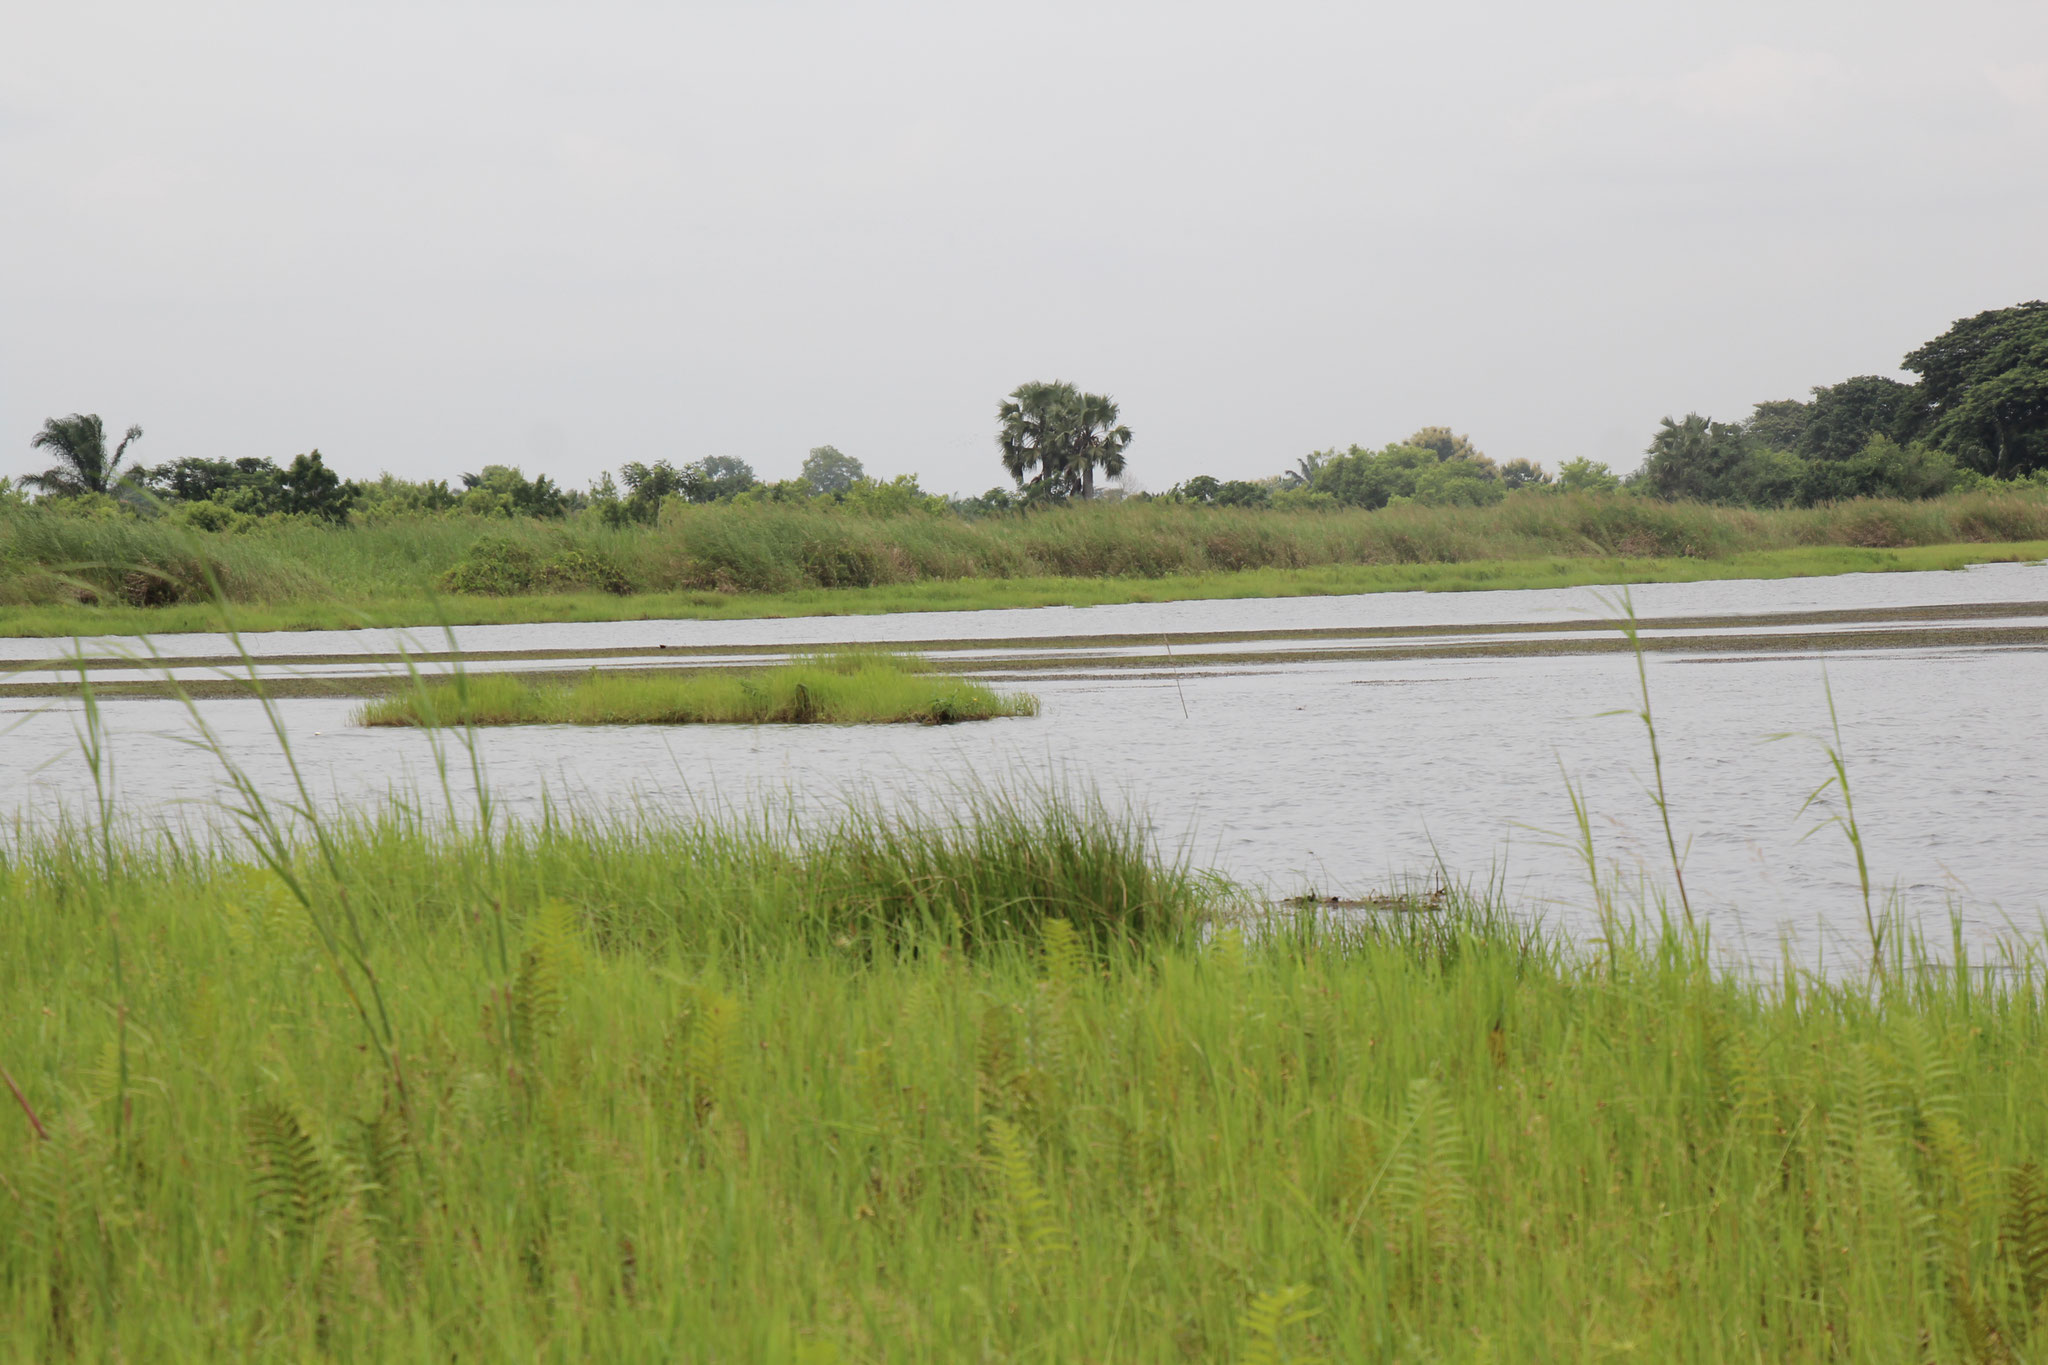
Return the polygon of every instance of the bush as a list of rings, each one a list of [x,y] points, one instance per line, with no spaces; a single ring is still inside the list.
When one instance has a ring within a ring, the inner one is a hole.
[[[204,532],[237,534],[247,532],[259,524],[258,518],[211,500],[173,504],[168,516],[173,524]]]
[[[571,546],[547,556],[530,544],[505,536],[486,536],[473,543],[461,561],[440,578],[443,590],[474,595],[504,596],[593,590],[621,594],[634,591],[629,577],[607,558]]]

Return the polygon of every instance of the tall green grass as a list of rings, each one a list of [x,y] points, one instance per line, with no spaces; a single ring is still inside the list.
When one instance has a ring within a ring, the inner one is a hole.
[[[1346,925],[1300,919],[1194,932],[1222,891],[1146,853],[1132,828],[1079,805],[1010,806],[927,827],[859,819],[805,842],[773,827],[553,820],[484,837],[395,814],[331,830],[341,879],[296,865],[317,906],[350,897],[385,996],[408,1098],[361,1031],[314,923],[275,872],[200,840],[123,838],[102,860],[84,829],[17,837],[0,860],[0,1060],[21,1097],[0,1096],[0,1359],[697,1359],[1534,1360],[1626,1353],[1653,1360],[2032,1359],[2048,1301],[2048,1036],[2042,959],[2029,948],[1988,974],[1904,944],[1878,984],[1718,971],[1704,938],[1638,914],[1596,946],[1574,947],[1482,902]],[[117,907],[126,944],[129,1073],[122,1079],[103,915]]]
[[[1144,579],[1349,566],[1437,565],[1566,558],[1709,558],[1827,546],[1878,548],[2048,539],[2048,498],[2024,490],[1984,492],[1922,502],[1860,501],[1812,510],[1749,511],[1612,496],[1517,497],[1488,508],[1399,508],[1318,512],[1225,509],[1159,502],[1085,505],[975,521],[929,515],[877,518],[788,506],[672,508],[657,526],[609,529],[589,519],[565,525],[449,517],[347,528],[288,521],[243,534],[195,533],[163,521],[71,519],[27,509],[0,512],[0,609],[88,603],[155,607],[210,598],[209,570],[231,602],[352,606],[419,597],[429,589],[497,584],[518,592],[581,591],[595,584],[630,594],[757,595],[975,581]],[[575,567],[533,577],[533,565]]]
[[[1036,714],[1036,699],[1026,694],[1002,694],[971,680],[930,674],[917,659],[856,653],[812,659],[751,672],[676,670],[654,675],[592,671],[574,678],[534,681],[492,672],[420,686],[370,702],[356,712],[356,723],[371,726],[565,724],[792,724],[951,723]]]

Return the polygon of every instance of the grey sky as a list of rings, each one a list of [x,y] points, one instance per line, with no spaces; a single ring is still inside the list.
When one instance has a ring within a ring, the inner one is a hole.
[[[2048,293],[2048,3],[1756,2],[1752,3],[1126,4],[105,4],[9,5],[0,112],[0,475],[41,467],[26,443],[44,417],[80,409],[147,428],[143,459],[323,452],[342,473],[441,477],[502,461],[579,485],[627,460],[733,454],[784,477],[820,442],[943,490],[978,491],[1002,480],[991,439],[996,402],[1021,380],[1058,377],[1116,396],[1135,432],[1132,472],[1155,489],[1196,473],[1260,477],[1320,445],[1387,442],[1425,423],[1452,424],[1497,458],[1593,456],[1629,468],[1659,416],[1695,409],[1725,416],[1856,373],[1881,372],[1958,316]]]

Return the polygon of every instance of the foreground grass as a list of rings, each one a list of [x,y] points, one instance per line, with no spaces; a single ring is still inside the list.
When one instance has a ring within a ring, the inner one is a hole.
[[[163,522],[73,520],[37,512],[0,512],[0,632],[11,634],[159,633],[216,628],[210,573],[247,629],[340,628],[363,625],[754,616],[1054,605],[1309,593],[1541,586],[1826,573],[2039,557],[2048,547],[2048,496],[2012,489],[1913,503],[1865,501],[1824,508],[1762,512],[1596,496],[1517,496],[1490,508],[1391,508],[1378,511],[1277,512],[1157,503],[1077,506],[972,522],[946,515],[869,518],[804,508],[675,507],[658,526],[613,530],[588,522],[542,524],[458,518],[352,527],[283,523],[243,535],[191,535]],[[492,583],[503,597],[445,592],[448,582]]]
[[[370,726],[565,724],[789,724],[952,723],[1037,714],[1037,700],[1025,694],[1004,695],[974,681],[930,674],[916,661],[886,655],[847,654],[745,673],[701,671],[619,675],[595,670],[572,680],[538,682],[491,673],[424,685],[370,702],[356,712],[357,723]]]
[[[1391,565],[1333,565],[1302,569],[1257,569],[1157,577],[971,579],[753,594],[707,592],[464,597],[405,594],[351,601],[305,600],[232,604],[233,622],[243,631],[342,630],[379,627],[641,620],[718,620],[979,610],[1421,591],[1471,591],[1826,576],[1848,573],[1954,570],[1981,563],[2030,562],[2048,558],[2048,540],[1879,549],[1825,547],[1753,552],[1706,558],[1557,557]],[[43,637],[196,633],[220,631],[224,615],[210,602],[189,602],[160,607],[60,605],[0,607],[0,636]]]
[[[21,1099],[0,1096],[0,1359],[1008,1360],[2034,1359],[2048,1302],[2048,1028],[2037,956],[1991,979],[1901,951],[1877,984],[1717,972],[1702,942],[1651,925],[1579,951],[1471,902],[1343,929],[1304,922],[1197,933],[1217,891],[1148,852],[1134,826],[1083,805],[981,801],[946,828],[857,819],[800,843],[784,828],[557,821],[485,835],[397,815],[328,830],[325,857],[302,848],[272,870],[205,842],[20,831],[0,849],[0,1057]]]

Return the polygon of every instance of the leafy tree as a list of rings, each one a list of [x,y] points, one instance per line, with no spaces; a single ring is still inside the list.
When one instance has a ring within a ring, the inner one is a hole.
[[[1807,506],[1862,497],[1917,499],[1933,497],[1952,490],[1966,475],[1959,471],[1954,455],[1922,442],[1899,443],[1882,434],[1872,436],[1861,452],[1847,459],[1808,462],[1803,468],[1796,499]]]
[[[1724,484],[1720,500],[1750,507],[1782,507],[1796,501],[1813,462],[1789,451],[1775,450],[1750,444]]]
[[[1614,474],[1606,463],[1582,457],[1561,463],[1553,488],[1562,493],[1610,493],[1619,491],[1623,481]]]
[[[354,483],[343,483],[335,473],[326,467],[319,451],[296,456],[291,466],[282,472],[279,493],[280,510],[290,514],[307,515],[338,522],[346,519],[359,491]]]
[[[2002,478],[2048,467],[2048,302],[2037,300],[2009,308],[1987,311],[1955,323],[1947,332],[1904,357],[1903,367],[1919,375],[1918,396],[1912,415],[1912,434],[1925,435],[1972,469]]]
[[[1753,444],[1762,448],[1789,451],[1798,450],[1811,414],[1811,404],[1795,399],[1780,399],[1756,403],[1751,417],[1742,424]]]
[[[152,468],[137,468],[135,481],[163,500],[178,503],[212,503],[228,511],[256,517],[280,510],[283,471],[270,458],[242,457],[232,460],[186,457]]]
[[[1212,498],[1216,506],[1237,507],[1263,507],[1269,505],[1271,500],[1271,490],[1263,484],[1241,480],[1232,480],[1221,483]]]
[[[949,506],[956,514],[971,518],[1014,510],[1020,502],[1010,491],[1000,487],[995,487],[976,498],[955,498],[950,501]]]
[[[1815,387],[1797,445],[1780,449],[1793,449],[1812,459],[1829,460],[1848,459],[1860,453],[1875,434],[1896,432],[1902,421],[1908,419],[1915,397],[1915,388],[1883,376],[1858,376],[1830,386]]]
[[[46,419],[42,429],[30,440],[31,449],[49,450],[60,462],[42,473],[25,476],[20,482],[51,495],[111,494],[119,483],[117,470],[129,446],[144,434],[139,426],[131,426],[109,457],[102,420],[98,414],[73,414],[67,417]]]
[[[591,508],[605,526],[616,529],[625,525],[630,518],[616,483],[609,471],[604,471],[585,496],[586,505]]]
[[[1215,501],[1223,485],[1213,477],[1204,475],[1187,480],[1173,491],[1188,500],[1207,504]]]
[[[468,491],[461,502],[465,510],[483,514],[548,518],[564,516],[570,508],[570,499],[547,475],[539,475],[529,481],[517,466],[487,465],[478,473],[463,473],[460,480]]]
[[[1739,425],[1719,422],[1692,412],[1679,422],[1665,416],[1647,451],[1648,459],[1633,479],[1654,496],[1666,500],[1727,501],[1733,474],[1751,449],[1747,435]]]
[[[1439,461],[1465,461],[1491,468],[1494,463],[1473,445],[1467,436],[1456,434],[1448,427],[1430,426],[1418,430],[1400,444],[1404,446],[1427,449],[1435,453]]]
[[[1552,477],[1539,466],[1524,458],[1516,458],[1499,467],[1499,476],[1504,488],[1510,491],[1522,488],[1543,488],[1552,483]]]
[[[664,459],[650,465],[638,462],[629,462],[621,468],[620,475],[629,492],[625,502],[627,513],[633,520],[652,523],[657,518],[661,504],[667,498],[683,491],[683,475]]]
[[[1388,502],[1409,501],[1428,506],[1482,506],[1497,502],[1505,495],[1506,487],[1488,463],[1483,466],[1472,460],[1454,459],[1426,463],[1417,468],[1410,488],[1392,493]]]
[[[376,481],[357,483],[358,497],[353,510],[359,516],[382,519],[427,516],[447,511],[457,506],[464,495],[456,495],[445,480],[417,481],[400,479],[385,471]]]
[[[730,498],[755,486],[757,482],[755,471],[746,461],[735,457],[712,456],[685,466],[681,476],[681,491],[688,500],[695,503],[708,503]]]
[[[801,468],[799,478],[816,493],[822,495],[842,494],[866,475],[861,460],[844,454],[831,445],[824,445],[810,450]]]
[[[1446,428],[1426,428],[1418,434],[1437,443],[1428,445],[1398,443],[1377,451],[1354,445],[1342,454],[1321,451],[1315,487],[1345,505],[1376,509],[1398,502],[1417,502],[1429,505],[1482,505],[1499,500],[1507,489],[1495,464],[1461,438],[1451,436]]]
[[[943,497],[922,491],[915,475],[906,474],[887,481],[862,478],[845,491],[842,504],[849,512],[871,516],[894,516],[915,513],[935,514],[947,510],[947,502]]]

